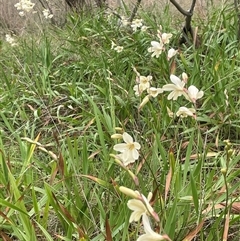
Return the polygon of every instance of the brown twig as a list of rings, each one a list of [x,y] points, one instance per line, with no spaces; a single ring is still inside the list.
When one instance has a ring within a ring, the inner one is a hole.
[[[191,22],[195,5],[196,4],[196,0],[192,0],[191,8],[187,11],[186,11],[174,0],[170,0],[170,1],[178,10],[181,13],[186,17],[185,20],[185,24],[182,31],[183,36],[182,37],[180,40],[180,44],[184,43],[188,41],[188,34],[189,32],[191,36],[193,40],[194,38],[194,32],[191,26]]]

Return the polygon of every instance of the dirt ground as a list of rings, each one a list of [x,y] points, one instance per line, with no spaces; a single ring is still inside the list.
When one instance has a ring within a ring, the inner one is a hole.
[[[199,15],[203,14],[204,15],[206,14],[207,10],[208,9],[213,6],[218,6],[231,2],[231,1],[227,0],[197,0],[196,3],[195,8],[195,12]],[[165,7],[168,4],[170,4],[170,9],[174,12],[175,8],[169,0],[142,0],[141,5],[142,8],[146,8],[149,10],[153,9],[152,10],[154,11],[154,9],[158,11]],[[108,0],[109,5],[114,8],[120,7],[123,3],[127,3],[130,7],[133,7],[136,2],[136,0]],[[179,4],[181,6],[186,10],[190,8],[192,1],[193,0],[176,0]],[[232,2],[233,4],[233,0],[232,1]]]
[[[0,0],[0,35],[4,35],[1,29],[10,29],[14,31],[20,33],[24,31],[24,30],[31,21],[27,21],[19,16],[18,12],[14,6],[20,0]],[[158,12],[166,6],[166,4],[170,4],[170,10],[175,17],[181,15],[176,9],[170,2],[169,0],[142,0],[141,7],[142,9],[146,9],[149,11]],[[207,11],[212,5],[219,6],[227,2],[233,2],[233,0],[197,0],[194,13],[199,16],[202,17],[206,16]],[[49,6],[54,10],[54,15],[59,19],[64,16],[63,11],[66,11],[66,7],[63,0],[52,0],[48,2]],[[128,5],[130,9],[133,8],[137,0],[107,0],[109,5],[112,9],[116,9],[120,7],[124,4]],[[192,0],[176,0],[186,11],[190,8]],[[35,10],[39,10],[40,14],[43,9],[41,5],[39,0],[32,0],[32,2],[36,3]],[[87,2],[94,2],[94,0],[84,0]],[[35,18],[40,16],[36,16]]]

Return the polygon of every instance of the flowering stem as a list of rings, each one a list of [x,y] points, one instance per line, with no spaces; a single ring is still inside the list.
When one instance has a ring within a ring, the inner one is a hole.
[[[226,199],[225,203],[224,218],[224,219],[226,223],[226,219],[229,212],[229,190],[227,180],[227,175],[229,167],[229,165],[233,151],[231,148],[231,144],[228,139],[227,141],[226,139],[225,143],[226,159],[226,167],[221,170],[222,174],[223,174],[226,193]],[[223,232],[223,237],[224,239],[225,232]]]

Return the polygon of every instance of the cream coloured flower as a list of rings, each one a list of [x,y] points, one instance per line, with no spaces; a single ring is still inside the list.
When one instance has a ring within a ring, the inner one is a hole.
[[[190,101],[194,103],[196,103],[196,100],[202,98],[204,94],[204,92],[203,91],[199,91],[198,88],[197,88],[193,85],[191,85],[188,89],[187,93]]]
[[[30,12],[33,8],[35,5],[35,3],[32,3],[31,0],[20,0],[19,2],[14,5],[17,9],[18,10],[27,11],[25,12]]]
[[[111,39],[111,49],[114,49],[115,46],[117,46]]]
[[[147,76],[137,76],[137,78],[138,84],[133,87],[134,92],[135,90],[135,95],[140,96],[143,91],[148,89],[150,88],[150,84],[152,79],[152,77],[150,74],[149,76],[145,77]]]
[[[141,28],[141,32],[145,32],[148,28],[147,26],[143,25]]]
[[[186,82],[184,82],[176,76],[174,75],[170,75],[170,79],[173,84],[167,84],[162,87],[163,91],[173,91],[168,95],[167,99],[170,100],[172,99],[175,100],[182,95],[185,95],[186,97],[185,87],[184,89],[185,83]]]
[[[116,151],[122,152],[116,156],[122,161],[125,166],[129,165],[131,163],[135,162],[139,157],[139,153],[138,151],[141,147],[139,143],[138,142],[134,142],[133,139],[128,133],[124,132],[122,136],[125,143],[121,143],[114,145],[113,149]]]
[[[123,48],[122,46],[116,45],[112,40],[111,43],[111,49],[112,49],[119,53],[122,52]]]
[[[141,235],[137,240],[138,241],[157,241],[166,240],[166,236],[165,238],[164,236],[159,234],[152,230],[148,216],[145,214],[143,214],[142,217],[143,224],[144,228],[145,234]]]
[[[164,33],[161,35],[161,39],[163,43],[164,44],[168,44],[172,36],[172,34],[170,33]]]
[[[118,53],[122,52],[123,50],[123,46],[117,46],[113,48],[115,49],[114,50]]]
[[[134,84],[133,90],[135,91],[135,95],[137,96],[140,96],[143,91],[143,90],[139,84],[135,85]]]
[[[53,14],[50,14],[50,13],[49,9],[45,9],[42,11],[45,18],[47,19],[51,19],[53,16]]]
[[[121,24],[124,28],[125,27],[129,25],[129,21],[128,20],[125,16],[121,16]]]
[[[150,85],[152,78],[152,77],[150,74],[149,76],[145,77],[147,76],[140,76],[139,79],[139,83],[145,91],[147,89],[151,86]]]
[[[149,87],[151,88],[147,89],[148,94],[152,97],[154,97],[154,98],[158,96],[158,94],[163,93],[163,90],[161,88]]]
[[[153,213],[153,209],[149,203],[152,197],[152,193],[150,192],[147,199],[146,199],[144,195],[142,195],[147,201],[146,206],[143,202],[143,201],[136,199],[132,199],[128,201],[127,205],[129,209],[133,211],[130,217],[129,221],[130,223],[134,221],[136,222],[140,220],[140,219],[144,213],[148,213],[149,216],[152,211]]]
[[[162,44],[167,44],[169,43],[172,36],[172,34],[170,33],[162,33],[162,27],[160,24],[160,27],[158,31],[157,32],[157,36],[160,40],[160,41],[164,43]]]
[[[151,57],[157,56],[155,57],[158,58],[164,49],[164,46],[162,42],[161,41],[159,42],[155,41],[151,41],[151,44],[152,46],[148,48],[148,52],[152,53]]]
[[[172,48],[168,50],[167,59],[169,60],[174,56],[176,55],[178,51]]]
[[[141,28],[143,26],[143,22],[142,24],[143,20],[141,19],[135,19],[134,21],[133,19],[131,26],[134,32],[139,28]]]
[[[196,110],[194,108],[180,107],[176,114],[176,115],[182,117],[180,118],[184,118],[190,116],[195,118],[196,117],[195,112],[196,114]]]
[[[24,11],[20,11],[19,14],[21,17],[25,16],[25,15]]]
[[[6,37],[6,41],[12,46],[16,46],[17,44],[15,40],[11,35],[7,34],[4,36]]]

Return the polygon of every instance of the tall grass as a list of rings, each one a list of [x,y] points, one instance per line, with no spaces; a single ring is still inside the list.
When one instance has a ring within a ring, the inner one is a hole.
[[[129,224],[130,211],[126,205],[128,198],[119,192],[119,186],[125,186],[139,191],[145,195],[152,190],[154,194],[154,209],[160,216],[159,229],[173,240],[239,240],[239,140],[240,128],[239,69],[239,47],[236,38],[236,18],[227,5],[212,12],[206,21],[196,21],[201,39],[201,45],[198,49],[191,45],[179,46],[179,53],[175,58],[175,67],[169,65],[164,52],[159,59],[151,58],[147,50],[152,40],[156,40],[156,34],[160,24],[165,32],[172,32],[174,36],[169,45],[178,48],[179,31],[167,11],[157,19],[149,13],[139,11],[139,16],[149,28],[144,32],[132,32],[130,27],[122,28],[116,15],[109,16],[104,12],[69,16],[67,24],[61,29],[49,26],[42,29],[42,34],[28,35],[17,38],[17,46],[12,47],[4,40],[1,46],[0,67],[1,86],[0,139],[0,204],[1,239],[9,240],[136,240],[143,231],[138,224]],[[156,99],[151,99],[139,112],[138,108],[143,98],[135,96],[133,89],[136,77],[133,67],[142,75],[152,75],[154,85],[160,87],[170,82],[169,75],[174,72],[178,77],[185,71],[189,76],[188,85],[192,84],[204,91],[204,96],[197,104],[197,119],[187,118],[170,118],[167,113],[167,106],[174,112],[187,101],[180,97],[176,102],[167,100],[167,94],[163,93]],[[110,154],[114,153],[113,146],[118,142],[111,139],[116,127],[120,127],[133,136],[141,145],[140,160],[127,168],[117,164]],[[123,47],[123,52],[117,53],[111,46],[112,42]],[[135,174],[139,182],[138,186],[130,174],[129,170]],[[229,138],[230,142],[223,142]]]

